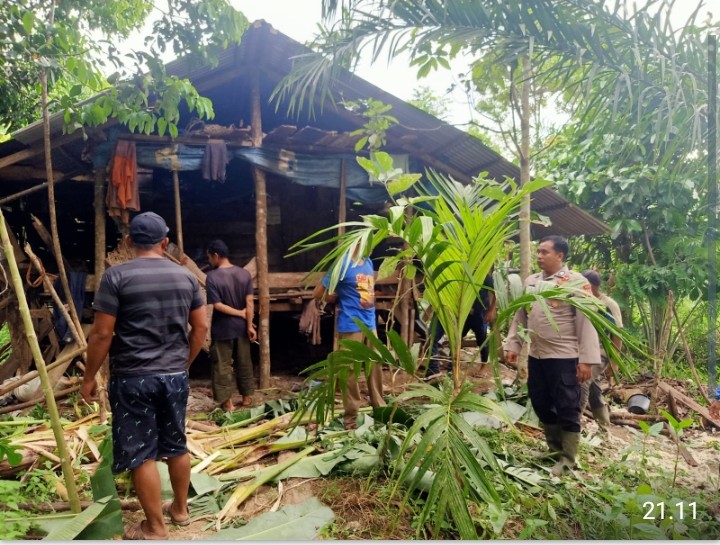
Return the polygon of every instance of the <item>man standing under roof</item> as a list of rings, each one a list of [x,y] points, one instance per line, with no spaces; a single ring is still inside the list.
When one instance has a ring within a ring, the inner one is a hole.
[[[185,424],[186,406],[189,392],[188,369],[200,351],[208,328],[205,307],[197,279],[186,269],[164,258],[164,253],[169,243],[167,226],[163,218],[151,211],[137,215],[131,222],[129,240],[136,253],[134,260],[108,268],[104,273],[94,301],[95,320],[88,339],[87,360],[81,391],[83,398],[90,403],[96,388],[95,376],[106,356],[110,355],[109,398],[112,410],[113,474],[130,471],[135,490],[146,518],[126,528],[123,537],[127,539],[168,539],[168,531],[164,521],[164,514],[176,525],[189,525],[188,498],[190,479],[190,459],[186,447]],[[162,503],[160,478],[156,464],[159,459],[167,459],[174,500]]]
[[[340,340],[347,339],[367,343],[364,333],[354,320],[357,319],[371,330],[376,332],[376,323],[373,264],[368,256],[346,255],[343,259],[343,271],[333,294],[327,292],[330,279],[329,272],[314,289],[313,296],[318,303],[324,300],[331,303],[336,303],[338,316],[337,325]],[[348,378],[343,400],[344,410],[344,424],[346,429],[356,428],[356,419],[362,400],[356,375],[351,371]],[[383,396],[382,369],[380,365],[375,364],[366,378],[372,407],[382,407],[386,406]]]
[[[215,268],[208,272],[206,280],[207,302],[214,309],[211,326],[212,389],[214,398],[225,411],[233,411],[234,407],[231,397],[236,385],[242,397],[242,407],[251,406],[255,385],[250,347],[250,343],[256,340],[257,334],[253,324],[254,304],[254,294],[251,274],[246,270],[231,263],[228,257],[229,251],[228,246],[220,239],[211,242],[207,248],[208,261]]]

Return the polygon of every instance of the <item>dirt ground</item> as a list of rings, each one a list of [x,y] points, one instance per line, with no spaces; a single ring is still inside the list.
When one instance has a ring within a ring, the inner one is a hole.
[[[270,510],[276,510],[284,506],[299,503],[312,496],[317,496],[334,510],[348,539],[372,539],[367,530],[377,512],[375,505],[378,499],[365,490],[361,479],[289,479],[276,485],[262,487],[239,508],[237,516],[247,521]],[[692,466],[682,457],[679,462],[678,487],[719,490],[720,486],[720,469],[719,465],[720,433],[685,429],[681,442],[697,465]],[[599,435],[599,428],[592,418],[583,417],[583,442],[587,444],[583,451],[588,467],[607,464],[608,460],[620,460],[634,444],[638,446],[643,436],[642,431],[626,426],[611,425],[610,436]],[[668,437],[662,436],[647,438],[646,451],[651,473],[654,467],[672,475],[676,454],[676,444]],[[270,388],[257,391],[253,399],[253,405],[276,399],[289,398],[302,383],[302,379],[295,375],[271,376]],[[206,414],[215,408],[208,380],[192,380],[188,409],[189,419],[201,412]],[[171,540],[201,540],[215,533],[211,517],[193,520],[188,527],[169,526]],[[483,392],[495,387],[490,366],[473,364],[467,367],[467,378],[475,384],[474,391]],[[384,390],[391,395],[398,395],[412,379],[402,371],[392,372],[384,370]],[[401,521],[390,529],[394,534],[387,539],[407,539],[415,533],[407,524]],[[501,377],[506,385],[515,379],[515,371],[501,365]],[[126,523],[142,520],[142,512],[125,511]],[[475,361],[476,350],[464,349],[463,360]],[[540,441],[542,434],[527,430]],[[234,401],[238,406],[241,398],[236,394]],[[625,409],[614,404],[613,411]],[[582,478],[583,469],[579,469],[576,474]],[[593,478],[592,473],[587,473],[588,478]]]

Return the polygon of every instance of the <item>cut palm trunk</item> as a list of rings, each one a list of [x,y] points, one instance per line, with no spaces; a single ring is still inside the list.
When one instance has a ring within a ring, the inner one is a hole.
[[[264,470],[259,474],[250,482],[239,485],[223,508],[218,514],[217,518],[218,522],[221,522],[237,509],[238,506],[255,492],[259,487],[268,482],[283,471],[308,455],[316,449],[313,447],[308,447],[283,463],[272,466]]]

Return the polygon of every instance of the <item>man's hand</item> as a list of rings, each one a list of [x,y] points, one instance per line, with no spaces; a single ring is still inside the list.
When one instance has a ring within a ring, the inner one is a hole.
[[[497,311],[494,309],[490,309],[485,312],[484,319],[485,323],[488,324],[493,325],[497,317]]]
[[[517,364],[517,358],[518,354],[516,352],[510,351],[505,351],[505,359],[507,363],[513,364]]]
[[[712,417],[716,419],[720,419],[720,400],[715,400],[709,408],[709,411]]]
[[[248,338],[250,342],[255,342],[257,339],[257,332],[253,324],[248,324],[247,331]]]
[[[592,364],[583,363],[579,363],[577,367],[577,376],[580,383],[585,382],[591,379],[592,373]]]
[[[97,384],[95,378],[91,379],[85,378],[82,383],[80,390],[80,392],[84,400],[89,404],[93,403],[97,399],[96,392],[96,388]]]

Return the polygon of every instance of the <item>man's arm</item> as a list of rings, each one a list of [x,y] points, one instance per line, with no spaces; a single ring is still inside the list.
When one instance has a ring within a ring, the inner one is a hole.
[[[186,369],[189,369],[191,365],[199,353],[206,337],[208,329],[207,320],[207,314],[204,305],[191,310],[189,317],[189,323],[191,327],[189,334],[189,352],[188,361]]]
[[[489,305],[488,309],[486,309],[485,314],[484,320],[486,324],[493,324],[497,316],[497,300],[494,291],[489,291],[488,297]]]
[[[337,294],[333,293],[331,294],[327,293],[326,287],[320,283],[315,288],[313,292],[313,298],[318,301],[324,300],[329,303],[335,303],[337,299]]]
[[[246,309],[239,310],[232,307],[231,306],[221,302],[215,302],[217,303],[212,303],[213,309],[228,315],[240,317],[246,319],[248,314]]]
[[[505,358],[508,364],[517,364],[517,357],[522,347],[523,342],[518,333],[519,326],[521,325],[525,328],[527,328],[527,314],[525,310],[521,308],[514,316],[508,332],[504,347],[505,353]]]
[[[585,382],[591,378],[592,370],[592,366],[601,364],[600,347],[599,337],[591,321],[580,311],[576,311],[575,323],[579,357],[579,363],[577,369],[577,374],[579,382]]]
[[[254,342],[257,338],[257,332],[253,323],[254,317],[254,296],[252,290],[246,297],[246,327],[248,337],[250,342]]]
[[[94,322],[88,337],[87,358],[83,379],[80,392],[84,400],[89,403],[93,401],[96,385],[96,375],[109,352],[112,341],[116,320],[116,316],[98,311],[95,314]]]

